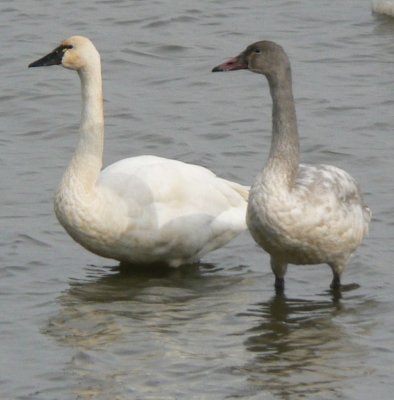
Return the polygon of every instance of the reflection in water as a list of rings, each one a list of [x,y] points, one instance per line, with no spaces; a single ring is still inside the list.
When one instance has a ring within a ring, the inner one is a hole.
[[[344,387],[352,387],[351,379],[363,377],[369,372],[367,367],[360,368],[367,358],[366,350],[354,340],[354,332],[348,331],[353,317],[356,326],[363,324],[361,316],[365,308],[365,321],[370,324],[370,310],[375,306],[361,295],[350,295],[358,286],[348,284],[342,292],[344,299],[328,291],[320,295],[298,299],[277,295],[251,308],[251,293],[255,292],[261,298],[261,275],[257,275],[244,266],[238,266],[224,271],[212,265],[196,265],[178,269],[137,271],[117,268],[107,270],[92,268],[86,280],[70,282],[70,288],[58,298],[59,310],[48,322],[45,333],[73,352],[66,371],[75,383],[70,389],[81,399],[174,398],[174,392],[181,398],[200,398],[202,381],[207,394],[212,387],[213,392],[206,399],[226,398],[276,398],[286,399],[309,398],[341,398]],[[349,323],[342,324],[345,317]]]
[[[71,281],[69,289],[58,298],[60,309],[49,321],[44,331],[62,345],[72,350],[72,356],[66,372],[72,375],[78,383],[71,390],[81,399],[94,399],[167,398],[157,396],[166,389],[171,393],[182,393],[180,387],[185,384],[185,396],[192,391],[194,380],[199,386],[206,373],[208,365],[220,366],[221,361],[215,352],[217,343],[222,344],[226,329],[232,331],[232,324],[223,324],[223,316],[228,315],[231,304],[222,297],[233,296],[236,289],[249,273],[246,267],[239,266],[223,271],[213,265],[201,264],[184,268],[160,270],[143,270],[139,271],[115,268],[109,271],[91,270],[87,281]],[[179,386],[175,390],[174,381]]]
[[[257,308],[251,311],[250,315],[260,316],[263,321],[257,326],[249,330],[249,336],[245,342],[246,349],[255,354],[253,360],[244,367],[251,383],[256,387],[285,399],[308,398],[337,398],[336,390],[344,387],[339,382],[348,379],[346,358],[354,356],[362,360],[362,351],[359,346],[354,344],[342,325],[335,323],[335,316],[340,314],[343,307],[340,298],[335,295],[330,299],[309,301],[302,299],[289,299],[284,295],[276,295],[268,302],[259,304]],[[351,372],[352,378],[356,373],[353,361]]]
[[[151,314],[153,319],[170,302],[178,301],[180,304],[196,295],[193,291],[193,284],[199,275],[199,265],[176,269],[159,267],[145,268],[140,270],[117,267],[104,271],[92,268],[86,281],[75,281],[70,283],[70,288],[58,298],[62,312],[50,319],[46,332],[64,344],[85,349],[92,349],[120,339],[124,332],[123,324],[119,324],[119,316],[139,320]],[[205,263],[204,268],[214,268]]]

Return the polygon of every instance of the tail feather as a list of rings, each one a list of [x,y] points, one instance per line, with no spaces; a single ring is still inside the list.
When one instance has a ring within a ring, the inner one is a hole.
[[[249,197],[250,186],[248,186],[242,185],[232,181],[224,180],[230,187],[234,190],[247,202]]]

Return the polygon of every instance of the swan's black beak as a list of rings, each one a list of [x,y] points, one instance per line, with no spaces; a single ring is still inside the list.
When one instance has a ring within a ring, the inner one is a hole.
[[[243,69],[247,69],[248,67],[247,63],[244,61],[244,57],[242,57],[242,54],[229,60],[217,66],[212,69],[212,72],[222,72],[233,71]]]
[[[54,50],[50,53],[36,61],[28,65],[30,66],[27,67],[39,67],[43,66],[60,65],[62,62],[62,60],[64,53],[69,47],[62,45],[61,45]]]

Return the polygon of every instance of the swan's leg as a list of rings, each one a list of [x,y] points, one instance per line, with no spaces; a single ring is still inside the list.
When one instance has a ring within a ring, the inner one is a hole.
[[[272,257],[271,258],[271,268],[275,276],[275,285],[274,285],[277,292],[281,292],[284,291],[285,282],[284,279],[287,269],[287,263],[277,260]]]
[[[336,290],[340,288],[341,286],[341,276],[343,269],[344,269],[342,265],[333,264],[329,264],[332,270],[333,274],[333,278],[330,287],[332,288],[330,289]]]
[[[274,286],[276,291],[279,292],[279,293],[284,291],[285,283],[283,276],[282,278],[275,276],[275,281]]]
[[[340,279],[340,275],[334,272],[333,277],[333,279],[330,286],[332,290],[333,289],[339,289],[341,285]]]

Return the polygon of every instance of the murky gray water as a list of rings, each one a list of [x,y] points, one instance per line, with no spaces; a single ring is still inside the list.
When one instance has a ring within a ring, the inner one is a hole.
[[[394,113],[394,21],[371,15],[369,0],[235,1],[73,1],[2,1],[0,5],[1,44],[0,83],[0,190],[0,399],[7,399],[341,399],[392,399],[394,352],[393,240],[394,236]],[[202,265],[170,272],[120,272],[115,263],[88,253],[69,238],[56,221],[52,209],[52,195],[76,143],[80,103],[79,82],[76,74],[58,67],[29,71],[26,66],[72,34],[84,34],[93,40],[102,54],[107,128],[105,164],[130,155],[155,154],[202,164],[225,177],[249,184],[267,157],[270,133],[270,99],[265,81],[250,73],[210,74],[211,68],[257,39],[272,39],[282,44],[291,58],[304,162],[330,162],[346,169],[359,180],[374,214],[370,235],[344,273],[342,298],[333,298],[327,287],[332,277],[328,267],[289,267],[285,297],[275,297],[268,259],[246,233],[226,247],[207,256]]]

